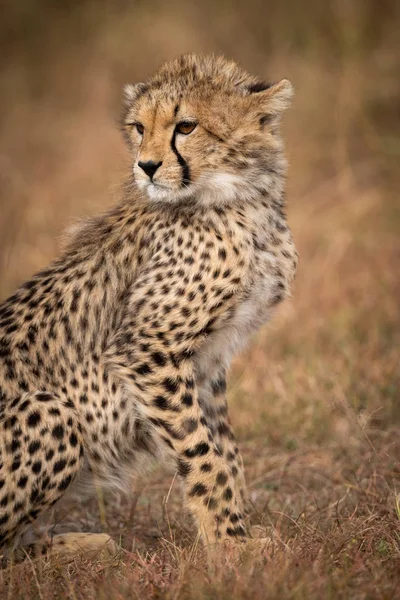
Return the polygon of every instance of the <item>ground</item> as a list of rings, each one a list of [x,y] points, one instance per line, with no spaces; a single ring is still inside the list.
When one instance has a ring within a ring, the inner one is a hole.
[[[319,4],[299,12],[297,2],[275,3],[272,16],[259,17],[260,4],[251,0],[229,12],[211,0],[203,15],[183,2],[139,9],[132,15],[123,12],[94,19],[90,12],[74,13],[67,28],[64,14],[44,16],[29,31],[10,20],[7,61],[1,68],[0,205],[0,297],[5,298],[17,285],[56,256],[60,232],[73,217],[96,212],[110,204],[129,163],[115,126],[121,84],[147,76],[164,59],[188,50],[222,51],[264,77],[290,77],[296,89],[295,102],[284,123],[289,155],[288,216],[301,258],[293,297],[235,363],[228,383],[232,418],[243,454],[253,508],[252,523],[277,541],[274,549],[238,562],[230,554],[220,561],[208,561],[182,508],[178,483],[171,474],[157,470],[126,497],[97,495],[93,500],[68,499],[48,521],[65,521],[59,530],[108,531],[125,549],[114,562],[78,560],[68,566],[41,560],[6,566],[0,573],[0,598],[23,600],[58,598],[93,600],[202,599],[394,599],[400,595],[400,407],[399,398],[400,298],[399,119],[400,79],[396,76],[399,4],[364,2]],[[78,28],[77,22],[92,23],[90,38],[87,27]],[[140,53],[131,50],[133,37]],[[149,22],[154,35],[148,38]]]

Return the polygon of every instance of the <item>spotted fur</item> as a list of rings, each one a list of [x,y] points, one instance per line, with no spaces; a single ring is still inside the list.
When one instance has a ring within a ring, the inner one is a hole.
[[[229,420],[226,399],[226,374],[232,358],[290,292],[298,258],[284,214],[284,184],[286,167],[279,130],[279,119],[291,96],[291,85],[285,80],[275,85],[266,85],[222,57],[187,55],[165,65],[148,82],[127,87],[122,127],[132,153],[132,176],[121,204],[75,228],[60,258],[21,287],[0,309],[0,545],[11,547],[37,515],[57,501],[72,484],[95,479],[107,485],[126,485],[131,474],[148,468],[154,458],[172,463],[182,479],[186,502],[206,543],[228,538],[245,539],[243,513],[246,496],[242,461]]]

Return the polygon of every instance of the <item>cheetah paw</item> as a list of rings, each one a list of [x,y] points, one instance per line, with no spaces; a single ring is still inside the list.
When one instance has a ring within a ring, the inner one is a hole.
[[[44,552],[52,559],[56,559],[62,562],[72,562],[75,558],[82,557],[102,561],[109,561],[115,558],[120,551],[119,547],[109,535],[105,534],[77,533],[67,533],[54,536],[48,546],[44,548]]]
[[[248,537],[248,538],[238,540],[230,539],[225,539],[214,545],[208,547],[208,553],[212,560],[230,560],[242,562],[250,558],[254,560],[269,558],[277,548],[277,542],[271,537]],[[251,535],[255,536],[255,532],[251,531]],[[256,533],[260,534],[260,530]]]

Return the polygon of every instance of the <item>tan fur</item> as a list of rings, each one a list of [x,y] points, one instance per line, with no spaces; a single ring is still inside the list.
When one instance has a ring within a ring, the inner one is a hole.
[[[284,213],[284,183],[286,166],[279,131],[279,116],[293,92],[287,80],[268,87],[223,58],[189,55],[167,64],[147,83],[127,87],[122,127],[132,151],[132,178],[120,205],[76,228],[59,260],[33,278],[0,307],[0,543],[11,548],[31,521],[57,500],[74,481],[84,483],[93,477],[107,485],[125,485],[134,472],[147,469],[154,458],[172,462],[182,478],[187,505],[207,543],[229,538],[246,539],[243,513],[246,496],[242,461],[230,426],[226,401],[226,373],[232,358],[268,318],[276,305],[290,293],[298,259]],[[138,163],[149,162],[162,163],[151,178]],[[176,132],[183,120],[197,123],[189,135]]]

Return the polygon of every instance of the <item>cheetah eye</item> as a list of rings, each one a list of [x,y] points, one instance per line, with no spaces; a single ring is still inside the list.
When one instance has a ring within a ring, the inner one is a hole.
[[[176,132],[185,135],[187,135],[193,132],[197,125],[197,123],[196,122],[188,121],[182,121],[176,125]]]
[[[136,129],[140,135],[143,135],[144,131],[144,126],[140,123],[134,123],[134,127],[136,127]]]

